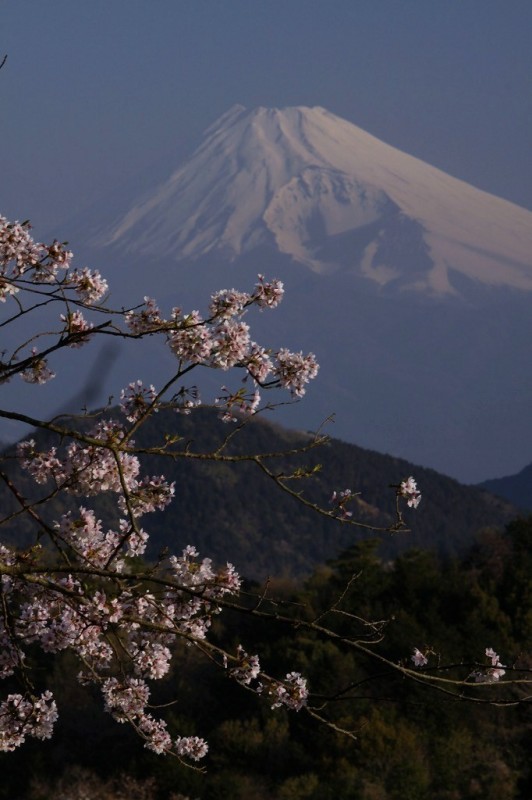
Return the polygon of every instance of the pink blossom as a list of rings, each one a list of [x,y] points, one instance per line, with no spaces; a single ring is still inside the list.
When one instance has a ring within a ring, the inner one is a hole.
[[[223,385],[222,390],[227,393],[215,399],[215,404],[225,410],[221,416],[222,421],[227,422],[237,422],[237,417],[234,416],[234,412],[244,415],[252,416],[257,412],[260,406],[261,398],[260,391],[256,388],[252,394],[246,393],[245,389],[241,389],[233,394]]]
[[[69,346],[73,348],[78,348],[87,341],[88,336],[81,336],[79,335],[89,331],[93,328],[93,324],[86,320],[80,311],[76,310],[65,315],[61,315],[61,319],[65,324],[66,334],[69,336],[76,336],[76,341],[72,342]]]
[[[418,648],[414,648],[413,655],[410,657],[416,667],[420,667],[425,666],[428,662],[427,658]]]
[[[211,298],[209,309],[211,316],[226,319],[242,314],[245,308],[251,301],[251,296],[247,293],[238,291],[234,289],[228,290],[224,289],[213,294]]]
[[[32,359],[30,365],[20,373],[21,378],[28,383],[39,384],[44,384],[55,377],[55,373],[48,368],[47,359],[38,356],[36,348],[32,348]]]
[[[157,413],[158,409],[154,404],[157,394],[153,384],[146,388],[141,381],[138,380],[130,383],[126,389],[122,389],[120,397],[121,400],[120,407],[129,422],[135,422],[143,416],[150,407]]]
[[[271,708],[276,708],[284,705],[290,709],[298,711],[306,704],[308,697],[308,692],[306,680],[297,672],[292,672],[287,674],[284,682],[272,683],[267,692],[274,697],[274,701]]]
[[[204,739],[194,736],[190,737],[178,737],[175,744],[178,755],[198,761],[205,757],[208,751],[208,746]]]
[[[199,391],[197,387],[195,386],[188,388],[182,387],[174,396],[172,399],[176,413],[187,415],[191,413],[193,409],[201,405],[201,400]]]
[[[18,287],[4,276],[0,275],[0,302],[6,302],[7,297],[15,294],[19,291]]]
[[[172,742],[165,721],[148,714],[151,681],[159,680],[169,673],[172,652],[180,639],[206,650],[211,646],[205,641],[226,597],[239,593],[242,581],[232,563],[217,568],[209,558],[201,558],[193,546],[185,547],[180,556],[164,556],[145,567],[145,574],[137,574],[131,559],[144,553],[150,536],[138,523],[144,515],[168,507],[176,488],[162,475],[144,475],[129,425],[100,416],[95,424],[81,426],[77,432],[53,423],[60,434],[59,444],[39,450],[34,439],[19,444],[18,457],[23,467],[38,484],[52,483],[49,496],[65,494],[85,498],[83,504],[42,525],[38,535],[51,539],[51,548],[37,543],[21,553],[0,544],[4,611],[0,618],[0,678],[28,670],[27,646],[54,654],[69,649],[81,662],[79,682],[100,687],[107,711],[119,722],[131,724],[151,750],[197,761],[207,755],[207,743],[198,736],[180,736]],[[27,288],[48,303],[63,303],[62,331],[47,334],[47,351],[76,346],[102,332],[133,337],[160,332],[179,362],[166,390],[197,364],[218,369],[243,368],[247,382],[240,391],[228,391],[222,399],[227,413],[253,414],[260,408],[260,387],[282,386],[299,398],[318,370],[314,356],[280,349],[274,360],[271,351],[251,341],[249,326],[241,319],[250,305],[273,309],[283,297],[282,282],[259,279],[252,294],[225,288],[211,296],[208,320],[195,311],[185,316],[176,307],[165,321],[154,299],[145,296],[143,305],[129,311],[108,311],[111,321],[95,327],[84,315],[82,307],[101,301],[109,286],[99,272],[86,268],[70,271],[71,252],[57,240],[47,246],[34,243],[27,225],[0,220],[0,300]],[[38,696],[11,694],[0,706],[0,750],[13,750],[28,736],[49,737],[57,712],[50,692]],[[257,691],[269,692],[273,705],[298,710],[308,701],[306,680],[298,672],[289,672],[283,681],[261,675],[258,654],[249,655],[240,644],[229,672],[234,680]],[[161,406],[158,391],[137,379],[121,392],[121,408],[128,422],[135,425]],[[43,383],[53,376],[43,355],[34,350],[31,357],[19,363],[22,378],[31,383]],[[200,403],[197,389],[181,387],[170,401],[184,414]],[[104,524],[85,500],[107,494],[103,507],[111,507],[110,523]],[[10,371],[16,372],[19,347],[11,358]],[[41,341],[33,331],[27,334],[27,343]],[[54,570],[53,553],[58,553],[59,566]],[[22,315],[27,309],[21,300],[19,308]]]
[[[214,367],[226,370],[244,361],[250,346],[249,327],[245,322],[228,319],[223,319],[212,329],[212,349],[209,364]]]
[[[117,721],[122,722],[139,717],[143,716],[149,697],[149,689],[147,685],[143,680],[135,678],[127,678],[121,682],[116,678],[112,677],[107,679],[102,686],[102,692],[104,696],[106,711],[109,711]]]
[[[140,719],[138,725],[140,731],[146,740],[146,748],[158,754],[168,753],[172,752],[173,745],[172,740],[167,730],[167,726],[164,720],[157,720],[148,714],[144,714]]]
[[[24,697],[19,694],[10,694],[0,705],[0,750],[10,752],[24,742],[26,735],[41,739],[47,739],[51,737],[54,724],[57,718],[57,708],[51,692],[47,691],[38,697]]]
[[[259,384],[263,384],[267,379],[273,370],[273,364],[269,352],[255,342],[251,342],[249,348],[248,352],[243,362],[249,373]]]
[[[356,495],[349,489],[338,492],[334,491],[330,500],[334,507],[333,511],[337,513],[342,519],[347,519],[353,516],[352,512],[347,509],[347,503]]]
[[[491,668],[474,672],[473,675],[475,682],[488,683],[498,682],[505,673],[505,665],[501,663],[499,655],[491,647],[485,649],[485,655],[491,660]]]
[[[258,279],[253,295],[253,299],[260,308],[275,308],[282,300],[284,293],[283,283],[279,280],[275,279],[270,282],[265,281],[264,276],[259,274]]]
[[[11,224],[5,217],[0,216],[0,266],[5,267],[11,262],[15,262],[14,277],[20,276],[27,270],[37,265],[44,255],[44,248],[40,245],[35,243],[29,232],[30,227],[28,223],[21,224],[17,221]]]
[[[210,332],[206,324],[203,320],[199,312],[193,311],[190,315],[177,322],[175,330],[169,335],[168,342],[171,349],[176,357],[183,361],[198,364],[207,360],[214,346]]]
[[[38,283],[52,283],[56,281],[58,270],[61,269],[68,270],[73,253],[66,249],[66,245],[55,240],[51,245],[45,247],[46,257],[42,259],[35,266],[33,278]]]
[[[140,310],[135,309],[127,312],[125,315],[125,321],[126,325],[133,334],[137,335],[158,330],[163,326],[164,321],[154,299],[144,296],[144,307]]]
[[[279,381],[281,386],[288,389],[297,397],[302,397],[306,391],[305,385],[312,379],[316,377],[319,367],[316,361],[314,354],[310,353],[304,357],[302,352],[296,353],[290,352],[287,348],[282,348],[277,354],[277,364],[274,368],[273,373]]]
[[[99,300],[105,295],[108,290],[108,283],[100,274],[97,270],[92,271],[86,267],[79,270],[75,270],[70,273],[67,280],[67,284],[75,290],[80,300],[89,305]]]
[[[37,483],[42,484],[47,482],[50,478],[55,477],[61,480],[64,476],[63,462],[56,455],[57,449],[54,447],[47,451],[36,451],[36,441],[32,439],[17,444],[17,454],[19,459],[21,459],[22,467],[28,471]]]
[[[421,500],[421,493],[418,491],[415,479],[411,475],[409,478],[401,482],[399,489],[399,494],[407,500],[407,505],[413,508],[417,508]]]
[[[499,664],[499,655],[492,649],[494,648],[486,648],[485,653],[486,656],[491,659],[491,662],[493,666],[495,666]]]
[[[260,670],[260,665],[258,655],[249,656],[242,646],[238,644],[237,653],[237,665],[229,671],[229,675],[238,682],[244,685],[248,685],[259,676]]]

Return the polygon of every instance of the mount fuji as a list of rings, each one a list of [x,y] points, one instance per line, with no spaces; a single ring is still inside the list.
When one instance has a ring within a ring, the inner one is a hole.
[[[322,108],[246,109],[235,105],[207,129],[195,152],[173,172],[165,163],[166,179],[145,184],[139,196],[103,197],[96,210],[64,226],[58,235],[69,238],[75,253],[107,276],[120,304],[151,295],[164,307],[203,308],[211,292],[220,288],[250,289],[258,272],[284,280],[287,291],[280,308],[252,322],[257,341],[316,352],[322,369],[303,402],[283,412],[279,420],[298,428],[313,428],[335,413],[334,436],[430,466],[465,481],[475,482],[518,471],[532,458],[532,358],[532,212],[473,187],[385,143]],[[122,358],[111,372],[116,383],[101,390],[115,393],[132,378],[157,381],[159,364],[151,358],[138,365],[138,374],[122,374]]]
[[[192,157],[163,183],[151,191],[93,237],[93,245],[114,248],[130,255],[157,256],[172,262],[207,257],[232,261],[263,246],[285,255],[321,276],[349,270],[381,286],[392,284],[399,288],[439,295],[459,293],[463,277],[482,284],[532,291],[532,213],[477,189],[387,145],[322,108],[246,109],[235,105],[206,131],[203,141]]]

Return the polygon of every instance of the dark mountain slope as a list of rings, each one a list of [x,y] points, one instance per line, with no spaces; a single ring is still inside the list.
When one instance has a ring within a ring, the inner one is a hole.
[[[328,443],[300,456],[275,459],[276,469],[287,472],[297,465],[322,468],[312,476],[290,484],[306,497],[330,510],[331,492],[347,489],[360,493],[353,517],[377,526],[389,526],[394,522],[395,493],[391,486],[413,474],[424,496],[418,511],[405,508],[405,518],[412,531],[378,534],[342,524],[312,511],[281,490],[252,463],[232,464],[182,458],[175,461],[157,456],[144,456],[142,473],[163,474],[176,483],[176,497],[166,511],[144,517],[143,523],[151,535],[150,556],[155,556],[164,548],[177,553],[188,544],[194,544],[203,556],[234,563],[242,574],[255,578],[286,575],[301,576],[363,538],[379,538],[383,557],[391,558],[406,548],[419,547],[447,556],[463,553],[481,528],[502,526],[518,512],[510,505],[475,487],[467,487],[432,470],[415,466],[408,462],[332,439]],[[137,445],[147,447],[163,443],[167,434],[183,437],[178,446],[196,453],[206,453],[217,447],[230,430],[212,409],[199,409],[189,416],[178,416],[169,410],[155,415],[136,437]],[[310,443],[309,434],[292,432],[258,419],[246,425],[231,441],[227,453],[262,453],[292,450]],[[83,502],[95,507],[106,523],[113,524],[114,504],[112,496]],[[19,520],[2,529],[4,540],[28,536],[27,526]],[[48,519],[56,519],[72,499],[54,501],[47,510]],[[44,490],[19,475],[25,496],[42,496]],[[4,486],[0,488],[0,501],[7,514],[13,502]],[[8,457],[4,465],[13,475],[19,470]],[[51,438],[38,434],[39,446]]]
[[[518,473],[498,479],[492,479],[479,484],[479,488],[483,489],[507,500],[515,506],[524,511],[532,511],[532,463]]]

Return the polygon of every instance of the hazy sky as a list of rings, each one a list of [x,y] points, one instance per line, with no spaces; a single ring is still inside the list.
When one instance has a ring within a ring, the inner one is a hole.
[[[0,0],[0,54],[9,56],[0,74],[1,137],[0,162],[0,211],[11,217],[31,217],[37,230],[56,225],[132,175],[156,162],[174,169],[207,125],[234,103],[254,106],[321,105],[382,139],[484,189],[532,209],[532,0]]]

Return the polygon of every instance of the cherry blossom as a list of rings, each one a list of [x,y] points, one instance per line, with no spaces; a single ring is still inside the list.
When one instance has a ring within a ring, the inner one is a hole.
[[[264,276],[259,274],[253,297],[260,308],[275,308],[281,301],[284,295],[284,289],[283,284],[280,280],[276,279],[270,282],[265,281]]]
[[[192,311],[188,316],[176,322],[175,331],[170,334],[168,341],[171,350],[178,359],[195,364],[199,364],[205,362],[212,352],[214,345],[211,334],[198,311]]]
[[[249,350],[243,362],[249,373],[259,384],[263,384],[268,378],[273,371],[274,366],[269,352],[255,342],[250,342]]]
[[[33,278],[37,283],[52,283],[56,280],[59,269],[68,270],[73,255],[72,251],[66,250],[66,246],[58,241],[54,241],[51,245],[45,248],[45,258],[40,260],[35,266]]]
[[[425,666],[428,662],[427,658],[418,648],[414,648],[413,655],[412,653],[411,659],[416,667],[420,667]]]
[[[348,519],[353,516],[353,513],[347,509],[347,503],[355,496],[351,489],[346,489],[342,491],[334,491],[330,499],[330,503],[334,506],[334,513],[338,514],[339,517],[343,519]]]
[[[233,563],[217,564],[188,544],[177,552],[163,552],[156,560],[140,561],[150,542],[150,514],[165,510],[174,499],[177,487],[162,475],[145,471],[145,457],[232,459],[229,444],[242,426],[231,429],[220,445],[210,453],[195,451],[170,431],[159,447],[137,448],[134,436],[151,414],[167,406],[179,413],[192,413],[201,403],[198,388],[189,382],[190,371],[204,368],[241,371],[239,389],[224,387],[216,403],[226,420],[245,419],[260,411],[261,395],[273,389],[286,389],[294,399],[302,398],[319,368],[314,354],[264,347],[251,338],[250,309],[271,310],[281,302],[285,290],[280,280],[267,281],[261,274],[251,293],[227,288],[212,293],[205,314],[173,308],[167,319],[152,297],[132,309],[116,311],[97,305],[108,291],[108,283],[97,270],[71,268],[72,253],[58,240],[46,245],[33,241],[28,223],[11,223],[0,216],[0,300],[30,323],[33,302],[59,309],[54,332],[30,331],[19,348],[2,356],[2,379],[18,374],[29,384],[43,384],[54,376],[47,359],[65,347],[78,347],[104,334],[132,339],[145,338],[170,350],[175,358],[170,378],[158,388],[135,377],[121,393],[118,413],[106,409],[76,425],[75,419],[47,421],[6,412],[6,416],[23,421],[57,438],[43,445],[37,432],[16,447],[19,465],[38,486],[39,500],[27,501],[26,489],[11,485],[19,514],[26,515],[37,530],[34,545],[23,550],[0,543],[2,610],[0,617],[0,677],[19,688],[0,699],[0,750],[12,751],[30,737],[49,738],[58,713],[52,693],[33,688],[31,655],[37,647],[51,655],[68,650],[79,663],[78,682],[100,690],[105,709],[119,723],[131,725],[151,751],[194,763],[207,756],[208,744],[198,735],[183,736],[172,730],[163,710],[150,706],[151,685],[169,674],[178,644],[193,648],[244,688],[262,696],[273,707],[316,714],[310,703],[306,678],[295,670],[277,678],[262,671],[260,653],[249,654],[244,643],[225,651],[211,631],[217,618],[227,608],[307,630],[313,635],[331,634],[320,616],[313,622],[283,615],[283,607],[270,614],[262,611],[263,596],[254,607],[240,596],[243,581]],[[279,454],[235,456],[257,465],[281,488],[306,503],[304,494],[290,489],[289,479],[302,477],[298,468],[291,475],[267,467],[267,457],[278,463]],[[396,523],[378,530],[390,532],[404,528],[399,501],[415,509],[422,498],[413,476],[394,485],[397,508]],[[358,524],[347,506],[357,493],[346,489],[331,494],[332,510],[313,506],[319,513],[340,518],[347,525]],[[496,652],[485,649],[489,663],[468,676],[471,682],[497,683],[506,672]],[[40,515],[48,500],[56,496],[67,502],[53,515]],[[427,665],[427,656],[415,647],[410,659],[417,668]],[[369,649],[347,633],[343,639],[367,658]],[[432,680],[431,670],[415,675],[418,681]],[[412,672],[388,660],[389,667]],[[104,495],[105,504],[94,505]]]
[[[68,277],[68,285],[74,288],[80,300],[86,304],[90,305],[101,299],[105,295],[108,290],[108,286],[107,282],[100,274],[97,270],[92,271],[86,267],[79,270],[74,270]]]
[[[9,281],[6,277],[0,274],[0,302],[6,302],[7,297],[15,295],[19,290],[17,286],[13,282]]]
[[[193,736],[191,737],[179,737],[176,741],[176,748],[179,755],[193,760],[198,761],[205,757],[208,751],[208,745],[204,740],[198,737]]]
[[[21,378],[27,383],[40,384],[46,383],[55,377],[55,373],[49,369],[47,359],[39,356],[36,348],[32,348],[32,357],[30,365],[20,373]]]
[[[229,674],[241,684],[248,685],[260,675],[260,665],[258,655],[249,656],[242,646],[238,644],[237,653],[237,665],[230,670]]]
[[[407,505],[413,508],[417,508],[421,500],[421,493],[418,491],[416,481],[411,475],[409,478],[401,482],[399,489],[399,494],[407,500]]]
[[[29,223],[10,222],[4,217],[0,215],[0,265],[4,270],[10,262],[14,262],[14,268],[13,273],[14,277],[18,277],[28,270],[36,266],[44,256],[45,252],[43,246],[35,243],[29,232],[30,228]]]
[[[238,291],[234,289],[228,290],[223,289],[217,292],[212,295],[209,309],[211,316],[223,319],[228,319],[238,315],[242,314],[245,308],[251,301],[251,296],[247,293]]]
[[[144,300],[144,307],[126,312],[125,317],[125,323],[130,332],[136,335],[152,332],[159,330],[164,323],[164,321],[160,314],[160,311],[156,304],[155,300],[145,295]]]
[[[501,663],[499,655],[490,647],[485,649],[485,655],[491,660],[491,667],[484,670],[478,670],[473,673],[474,680],[478,683],[496,683],[506,674],[505,665]]]
[[[271,708],[276,708],[285,706],[292,710],[299,711],[306,703],[308,696],[307,681],[297,672],[291,672],[286,675],[285,681],[270,685],[268,689],[268,694],[272,696],[274,700]]]
[[[135,422],[143,416],[149,408],[153,408],[154,412],[158,412],[158,408],[154,404],[157,394],[154,386],[144,387],[142,381],[138,380],[130,383],[126,389],[122,389],[120,397],[121,400],[120,407],[129,422]]]
[[[249,326],[242,321],[229,320],[223,319],[215,327],[212,332],[212,348],[210,361],[210,365],[216,368],[227,370],[243,361],[247,354],[250,342]]]
[[[201,405],[201,399],[199,391],[197,387],[193,386],[194,387],[182,387],[171,399],[175,412],[180,414],[189,415],[193,409]]]
[[[70,336],[76,336],[76,341],[72,342],[69,346],[75,348],[79,347],[88,340],[88,336],[80,336],[80,335],[88,332],[93,326],[93,324],[85,319],[81,311],[77,310],[75,311],[69,312],[65,315],[61,315],[61,319],[65,324],[66,333]]]
[[[28,735],[40,739],[47,739],[51,737],[54,724],[57,718],[57,708],[51,692],[47,691],[38,697],[24,696],[20,694],[10,694],[0,705],[0,751],[12,751],[22,744]]]
[[[215,404],[222,409],[221,418],[223,422],[237,422],[239,418],[233,415],[235,413],[252,416],[259,410],[261,399],[259,388],[254,389],[253,393],[249,394],[243,387],[236,392],[231,392],[227,387],[223,386],[222,389],[223,394],[219,397],[215,399]]]
[[[273,371],[282,386],[289,389],[295,397],[301,398],[306,393],[306,384],[317,375],[319,367],[316,361],[314,354],[310,353],[304,357],[302,352],[296,353],[290,352],[287,348],[283,348],[277,352],[277,363]]]

